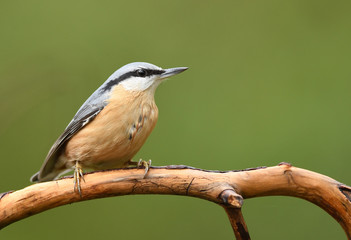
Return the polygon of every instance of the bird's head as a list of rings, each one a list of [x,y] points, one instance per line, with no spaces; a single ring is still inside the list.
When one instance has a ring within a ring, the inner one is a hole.
[[[107,80],[102,87],[104,91],[113,89],[111,88],[120,83],[127,91],[142,91],[149,90],[152,92],[154,92],[158,85],[165,79],[172,76],[185,71],[188,67],[179,67],[175,68],[163,69],[155,65],[149,63],[143,62],[135,62],[126,65],[122,67],[112,74]]]

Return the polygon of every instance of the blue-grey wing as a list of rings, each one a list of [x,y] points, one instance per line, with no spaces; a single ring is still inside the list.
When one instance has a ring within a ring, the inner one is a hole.
[[[104,108],[107,104],[108,94],[99,94],[98,90],[93,93],[81,107],[66,128],[53,145],[50,150],[39,172],[32,177],[30,181],[43,181],[52,180],[52,177],[48,175],[54,170],[58,158],[62,152],[66,143],[70,139],[80,130],[87,124],[93,120]]]
[[[88,109],[84,109],[84,111],[80,113],[78,112],[79,115],[73,119],[53,145],[48,154],[46,158],[47,159],[51,158],[52,155],[59,151],[64,144],[65,143],[80,130],[87,124],[94,119],[99,112],[104,108],[102,107],[98,108]]]
[[[31,182],[52,180],[58,175],[54,173],[55,168],[58,158],[64,149],[64,147],[68,140],[74,136],[77,132],[96,117],[96,115],[104,108],[98,108],[94,109],[77,119],[73,119],[62,134],[60,136],[53,145],[50,150],[39,172],[31,178]]]

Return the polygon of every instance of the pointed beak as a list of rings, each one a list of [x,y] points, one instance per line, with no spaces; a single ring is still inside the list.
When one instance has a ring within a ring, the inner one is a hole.
[[[164,69],[164,72],[160,75],[161,79],[167,78],[180,73],[188,69],[187,67],[176,67],[178,68],[174,68]]]

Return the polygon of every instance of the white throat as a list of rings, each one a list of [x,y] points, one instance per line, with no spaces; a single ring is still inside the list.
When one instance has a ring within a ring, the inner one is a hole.
[[[155,91],[157,87],[160,83],[160,81],[156,80],[153,78],[146,77],[146,78],[133,77],[126,80],[125,80],[120,83],[124,88],[125,89],[129,91],[144,91],[150,88],[150,90]]]

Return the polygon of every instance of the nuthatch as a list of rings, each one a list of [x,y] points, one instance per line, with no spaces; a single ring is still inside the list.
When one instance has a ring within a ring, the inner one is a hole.
[[[84,181],[82,167],[97,170],[126,167],[130,165],[137,165],[131,159],[140,149],[155,126],[158,118],[158,109],[154,101],[154,94],[157,87],[164,79],[185,71],[186,67],[163,69],[150,63],[136,62],[125,65],[116,71],[85,101],[61,135],[52,146],[39,172],[32,176],[31,182],[40,182],[53,180],[74,168],[74,187],[81,194],[80,185],[81,179]],[[147,171],[150,163],[143,162]]]

